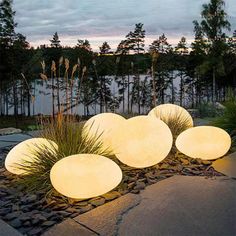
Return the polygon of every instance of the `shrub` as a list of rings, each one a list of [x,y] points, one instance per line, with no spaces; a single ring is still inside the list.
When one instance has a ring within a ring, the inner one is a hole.
[[[234,147],[236,146],[236,99],[234,98],[233,98],[224,104],[225,108],[225,109],[222,115],[216,118],[215,119],[212,123],[212,124],[225,130],[230,134],[232,138],[232,142]]]
[[[48,192],[53,189],[50,180],[50,171],[52,167],[56,162],[65,157],[70,155],[83,153],[103,155],[104,156],[111,157],[111,153],[108,149],[106,150],[102,149],[102,143],[98,140],[99,136],[95,138],[90,138],[85,134],[82,135],[83,124],[77,122],[72,118],[66,118],[59,114],[55,120],[50,120],[46,122],[44,120],[43,125],[44,128],[41,134],[42,137],[49,139],[55,142],[58,146],[58,150],[49,151],[46,147],[38,147],[36,153],[34,160],[23,162],[19,167],[27,173],[23,175],[19,178],[20,183],[26,187],[28,191],[33,191],[38,190]]]

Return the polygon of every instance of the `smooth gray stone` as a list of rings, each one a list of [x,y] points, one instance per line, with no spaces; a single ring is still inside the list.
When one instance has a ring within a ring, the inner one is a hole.
[[[14,127],[10,127],[8,128],[4,128],[0,129],[0,136],[4,135],[8,135],[13,134],[20,133],[23,131],[21,129],[13,128]]]
[[[12,227],[0,219],[0,236],[22,236],[22,234],[20,233]]]
[[[67,219],[61,223],[57,225],[56,225],[41,235],[44,236],[82,236],[94,236],[98,235],[94,233],[93,232],[77,223],[73,220],[71,219]]]
[[[113,201],[92,210],[75,218],[74,219],[78,222],[84,225],[97,232],[101,235],[107,236],[110,235],[115,235],[118,230],[118,226],[123,214],[124,214],[131,209],[139,204],[141,197],[138,195],[131,194],[127,194]]]
[[[0,148],[4,148],[6,147],[15,145],[19,143],[28,139],[32,138],[32,137],[26,134],[14,134],[10,135],[6,135],[0,136]]]
[[[148,187],[142,194],[142,202],[135,208],[130,211],[124,216],[119,228],[119,235],[125,236],[132,235],[139,236],[143,235],[154,236],[162,235],[187,236],[197,236],[202,235],[206,236],[210,235],[219,236],[225,235],[226,236],[236,235],[236,181],[220,177],[215,179],[207,179],[203,177],[181,176],[176,176]]]
[[[75,220],[104,236],[114,235],[127,236],[141,236],[145,235],[152,236],[196,236],[206,236],[210,235],[219,236],[225,235],[226,236],[236,235],[236,181],[225,177],[217,177],[213,179],[195,176],[175,176],[147,187],[138,195],[127,194],[115,200],[97,208],[75,218]]]
[[[236,178],[236,152],[235,152],[231,154],[215,161],[214,163],[213,161],[212,167],[217,171],[224,174],[224,175],[228,176],[232,178]]]

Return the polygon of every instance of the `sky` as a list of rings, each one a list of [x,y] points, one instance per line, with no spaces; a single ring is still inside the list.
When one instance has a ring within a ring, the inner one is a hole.
[[[15,20],[18,24],[17,31],[25,35],[31,46],[38,46],[42,44],[50,44],[49,40],[55,32],[58,32],[62,46],[72,46],[76,45],[78,39],[88,39],[93,49],[97,51],[104,41],[108,42],[112,49],[115,49],[120,41],[124,39],[128,32],[134,30],[135,24],[140,22],[144,24],[144,28],[146,31],[146,39],[145,44],[148,46],[153,40],[157,38],[164,32],[171,44],[176,45],[182,36],[186,37],[189,44],[193,39],[193,20],[200,20],[201,7],[203,3],[208,3],[209,0],[13,0],[13,7],[16,12]],[[225,9],[228,14],[228,20],[230,21],[232,30],[236,30],[236,0],[225,0]]]

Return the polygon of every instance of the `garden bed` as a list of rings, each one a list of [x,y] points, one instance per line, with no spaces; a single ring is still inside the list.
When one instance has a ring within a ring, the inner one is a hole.
[[[0,157],[0,218],[9,224],[23,234],[28,235],[40,235],[54,225],[66,219],[75,217],[86,212],[115,199],[130,192],[134,194],[137,194],[148,185],[150,185],[174,175],[179,175],[202,176],[211,177],[223,175],[214,170],[211,166],[212,161],[205,161],[198,159],[192,159],[180,153],[172,153],[163,161],[157,165],[150,168],[138,169],[126,168],[123,172],[123,179],[120,185],[112,191],[102,196],[82,201],[68,199],[55,192],[45,197],[44,192],[28,193],[22,185],[15,185],[14,181],[16,177],[7,171],[4,166],[4,161],[8,150],[1,150]]]

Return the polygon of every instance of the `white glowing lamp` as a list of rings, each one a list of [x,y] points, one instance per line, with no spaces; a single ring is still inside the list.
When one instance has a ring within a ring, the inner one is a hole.
[[[177,149],[184,154],[190,157],[195,158],[200,158],[204,160],[212,160],[223,156],[227,153],[230,148],[231,144],[231,139],[228,133],[222,129],[216,127],[210,126],[199,126],[197,127],[191,128],[183,132],[177,137],[176,144]]]
[[[8,171],[16,175],[25,174],[25,171],[19,168],[19,165],[24,163],[24,161],[32,161],[34,158],[37,152],[41,149],[46,149],[53,152],[58,149],[58,147],[56,143],[50,140],[43,138],[32,138],[27,140],[26,140],[18,144],[10,150],[5,160],[5,166]]]
[[[117,114],[111,113],[102,113],[97,115],[96,115],[89,119],[85,124],[83,130],[83,134],[87,136],[87,139],[91,139],[93,138],[97,139],[98,142],[102,142],[103,146],[102,147],[103,150],[108,150],[109,148],[109,151],[113,152],[114,148],[114,144],[116,147],[116,137],[114,133],[114,129],[121,127],[122,125],[126,120],[126,119],[121,116]]]
[[[53,186],[58,192],[65,196],[76,199],[85,199],[95,197],[106,193],[113,189],[121,182],[122,178],[122,172],[119,166],[113,161],[103,156],[92,154],[79,154],[66,157],[57,162],[52,168],[50,174],[50,179]]]
[[[189,128],[192,127],[193,127],[193,120],[191,116],[187,110],[180,106],[173,104],[161,104],[152,109],[148,114],[150,116],[158,118],[164,121],[167,121],[173,119],[179,119],[185,122]]]
[[[120,161],[129,166],[137,168],[143,168],[152,166],[163,160],[167,156],[170,151],[172,146],[173,138],[170,130],[166,124],[162,121],[158,119],[154,118],[150,116],[138,116],[127,120],[123,125],[123,128],[116,130],[115,134],[119,145],[115,150],[115,154]]]

